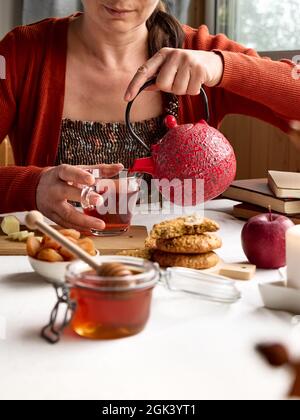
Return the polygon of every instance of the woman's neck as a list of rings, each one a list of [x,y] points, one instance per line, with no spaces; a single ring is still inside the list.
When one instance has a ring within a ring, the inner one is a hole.
[[[84,14],[73,22],[73,29],[75,36],[79,39],[81,46],[87,53],[95,58],[104,68],[109,69],[131,68],[136,61],[138,66],[144,63],[148,58],[148,31],[146,25],[139,26],[127,33],[115,33],[101,28]]]

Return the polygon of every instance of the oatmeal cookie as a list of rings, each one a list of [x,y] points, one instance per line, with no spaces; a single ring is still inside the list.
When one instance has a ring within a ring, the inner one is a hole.
[[[157,240],[154,238],[150,236],[145,240],[145,248],[148,249],[153,250],[157,249]]]
[[[170,239],[180,237],[184,235],[195,235],[204,233],[209,232],[215,232],[219,230],[219,225],[212,220],[194,215],[196,216],[191,216],[181,217],[176,219],[163,222],[154,226],[150,236],[155,239]]]
[[[214,252],[210,252],[205,254],[196,255],[192,254],[175,254],[167,253],[159,251],[155,251],[152,258],[153,261],[158,263],[161,268],[174,267],[181,267],[199,270],[209,269],[215,267],[220,261],[218,256]]]
[[[221,248],[222,244],[221,239],[212,233],[205,233],[198,235],[185,235],[178,238],[168,239],[160,239],[156,241],[156,246],[159,251],[175,254],[204,254],[220,248]]]

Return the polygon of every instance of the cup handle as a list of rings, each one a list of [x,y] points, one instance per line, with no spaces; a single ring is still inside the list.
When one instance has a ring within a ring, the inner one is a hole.
[[[93,209],[96,207],[90,204],[90,196],[94,191],[95,190],[91,187],[86,186],[84,187],[83,187],[81,195],[81,205],[83,209]]]

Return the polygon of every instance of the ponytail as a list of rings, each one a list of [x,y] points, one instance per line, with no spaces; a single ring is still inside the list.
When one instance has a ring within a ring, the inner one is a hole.
[[[148,20],[146,24],[149,32],[149,50],[150,56],[154,55],[161,49],[165,47],[174,48],[182,48],[184,43],[185,35],[181,25],[179,21],[173,16],[167,12],[166,7],[163,1],[161,0],[159,4],[151,16]]]

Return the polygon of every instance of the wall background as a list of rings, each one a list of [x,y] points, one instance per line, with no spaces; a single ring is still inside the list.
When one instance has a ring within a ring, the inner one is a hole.
[[[19,25],[22,19],[22,14],[23,0],[0,0],[0,39],[13,27]]]

